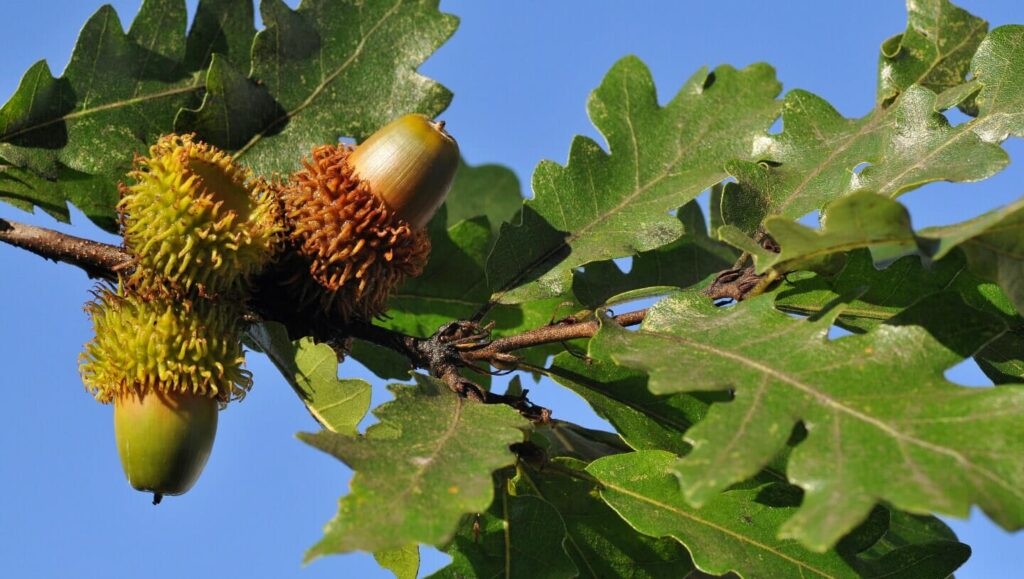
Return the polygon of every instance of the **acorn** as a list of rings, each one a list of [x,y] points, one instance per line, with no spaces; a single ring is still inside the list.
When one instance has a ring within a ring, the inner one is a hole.
[[[194,135],[172,135],[161,138],[150,150],[150,157],[137,157],[129,176],[135,183],[121,186],[122,198],[118,205],[125,245],[136,256],[137,262],[129,283],[142,290],[196,290],[202,295],[213,295],[240,287],[253,274],[263,268],[275,253],[282,229],[280,208],[269,185],[234,163],[231,156],[213,146],[195,140]]]
[[[303,305],[315,304],[329,317],[343,323],[355,319],[369,319],[384,313],[389,293],[407,279],[421,274],[430,253],[430,241],[425,226],[446,198],[458,166],[459,152],[456,141],[444,130],[444,122],[435,122],[423,115],[409,114],[392,121],[356,148],[343,144],[314,147],[312,155],[281,189],[279,194],[283,203],[291,248],[301,270],[288,280]]]
[[[202,470],[210,453],[216,432],[218,409],[232,400],[242,398],[251,386],[251,374],[244,369],[238,318],[227,306],[204,300],[174,302],[166,298],[144,299],[136,294],[101,289],[86,307],[92,319],[95,334],[80,357],[80,370],[85,386],[99,402],[114,404],[115,435],[123,468],[131,486],[140,491],[153,492],[155,504],[165,495],[179,495],[192,487]]]

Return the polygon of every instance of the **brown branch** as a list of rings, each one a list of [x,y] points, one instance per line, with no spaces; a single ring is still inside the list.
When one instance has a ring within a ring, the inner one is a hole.
[[[454,321],[443,326],[429,338],[415,337],[367,323],[353,323],[337,329],[342,341],[350,337],[361,339],[394,351],[405,357],[413,367],[425,369],[448,384],[450,388],[464,396],[485,403],[508,404],[535,422],[548,422],[551,412],[533,404],[524,396],[509,396],[488,392],[461,375],[460,368],[473,367],[480,362],[499,362],[503,359],[515,359],[511,352],[539,345],[592,337],[601,326],[597,319],[579,320],[569,319],[549,325],[492,341],[488,340],[489,329],[471,321]],[[129,270],[133,264],[133,256],[121,247],[89,240],[47,229],[0,219],[0,241],[29,251],[46,259],[68,263],[82,269],[91,277],[116,280],[118,273]],[[271,297],[262,297],[258,291],[251,306],[257,318],[270,312],[280,314],[279,308],[268,307]],[[641,310],[612,317],[615,322],[624,327],[642,322],[647,311]]]
[[[64,262],[83,269],[90,277],[115,280],[118,272],[130,268],[132,261],[131,255],[119,247],[74,236],[43,228],[6,220],[0,218],[0,241],[19,248],[27,250],[41,257],[57,262]]]
[[[558,323],[492,341],[479,348],[467,351],[462,354],[462,358],[470,362],[477,361],[490,361],[495,359],[496,355],[509,353],[514,351],[544,344],[565,342],[570,340],[593,337],[600,327],[599,321],[595,319],[583,321],[570,321]],[[648,310],[644,309],[619,315],[612,318],[620,326],[631,326],[642,322]]]

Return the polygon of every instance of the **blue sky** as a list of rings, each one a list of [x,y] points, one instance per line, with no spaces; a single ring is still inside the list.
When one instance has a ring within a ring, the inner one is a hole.
[[[257,355],[248,358],[257,383],[251,395],[224,413],[212,459],[195,489],[156,508],[124,482],[113,443],[110,408],[95,404],[82,388],[77,371],[77,354],[91,332],[81,306],[92,283],[79,271],[0,246],[0,364],[7,411],[0,433],[0,576],[15,577],[199,577],[386,577],[366,554],[329,557],[300,569],[301,552],[316,540],[348,484],[349,472],[340,464],[295,440],[293,433],[316,427],[282,379]],[[470,164],[498,162],[514,168],[527,192],[533,167],[544,158],[564,163],[573,134],[598,137],[585,113],[586,98],[614,62],[626,54],[637,54],[651,68],[664,103],[699,66],[767,61],[775,66],[785,89],[803,88],[823,96],[847,116],[863,115],[872,105],[879,42],[904,28],[904,8],[899,1],[821,2],[702,2],[585,0],[498,2],[443,0],[442,8],[461,17],[460,30],[421,70],[455,91],[453,105],[443,116]],[[67,63],[78,29],[100,4],[91,0],[4,1],[5,18],[0,21],[0,95],[5,101],[28,66],[44,57],[57,72]],[[1024,193],[1024,143],[1018,139],[1006,145],[1015,164],[990,180],[970,185],[930,185],[904,196],[917,227],[955,222],[1006,203]],[[968,522],[953,523],[962,540],[973,545],[975,554],[958,578],[1009,577],[1024,565],[1024,534],[1006,535],[978,513]],[[531,389],[537,402],[554,409],[558,417],[591,425],[601,424],[579,399],[547,381]],[[995,25],[1024,22],[1024,6],[1016,0],[960,2]],[[959,383],[980,385],[988,382],[971,364],[962,364],[948,374]],[[375,404],[387,399],[382,383],[351,362],[340,370],[345,377],[367,377],[375,385]],[[57,227],[89,237],[111,240],[75,213],[73,226]],[[54,221],[0,205],[0,216],[50,226]],[[141,0],[113,1],[127,27]],[[444,564],[443,556],[427,553],[425,565],[432,569]]]

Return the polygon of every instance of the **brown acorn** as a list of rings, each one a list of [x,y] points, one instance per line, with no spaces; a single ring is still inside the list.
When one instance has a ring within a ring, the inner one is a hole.
[[[425,227],[450,190],[459,158],[458,145],[440,123],[421,115],[409,114],[392,121],[356,148],[344,144],[315,147],[311,159],[303,161],[303,169],[295,173],[281,189],[290,242],[301,271],[292,276],[289,283],[304,305],[316,304],[327,316],[339,322],[376,317],[385,311],[388,294],[406,279],[421,274],[430,252],[430,242]]]

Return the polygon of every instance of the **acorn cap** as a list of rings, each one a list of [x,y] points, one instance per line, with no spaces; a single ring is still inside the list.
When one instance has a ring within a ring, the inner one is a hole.
[[[369,189],[400,217],[416,229],[424,228],[445,199],[451,187],[459,161],[458,143],[444,130],[444,122],[435,122],[421,114],[407,114],[391,122],[376,132],[354,150],[348,158],[356,177],[369,184]]]
[[[316,305],[330,318],[343,323],[356,318],[369,319],[384,312],[389,293],[406,279],[421,274],[429,255],[430,241],[425,230],[413,227],[370,191],[369,183],[355,177],[348,161],[352,149],[345,145],[325,145],[314,148],[311,159],[302,161],[305,168],[295,173],[279,193],[284,206],[292,255],[284,266],[295,270],[286,282],[302,306]]]
[[[85,386],[99,402],[108,403],[118,397],[152,391],[171,393],[188,393],[213,399],[223,403],[243,397],[251,386],[251,374],[242,368],[244,358],[240,342],[239,317],[229,306],[202,300],[171,300],[163,297],[147,300],[124,292],[100,289],[86,308],[92,319],[95,337],[87,343],[80,357],[80,371]]]
[[[135,184],[121,187],[122,198],[118,205],[125,245],[137,256],[137,266],[130,280],[133,285],[144,290],[178,288],[211,294],[238,287],[252,274],[264,267],[274,254],[282,229],[279,207],[268,185],[233,163],[231,156],[216,148],[195,140],[193,135],[171,135],[162,138],[150,150],[150,158],[136,157],[134,170],[128,174]]]

